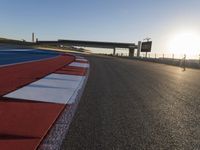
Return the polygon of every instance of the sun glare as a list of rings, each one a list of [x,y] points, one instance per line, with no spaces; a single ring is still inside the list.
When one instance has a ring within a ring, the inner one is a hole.
[[[189,31],[191,32],[183,32],[176,34],[175,35],[171,40],[169,45],[170,51],[171,53],[178,54],[185,54],[190,57],[195,57],[195,56],[200,54],[200,34],[196,33],[198,32],[193,32]]]

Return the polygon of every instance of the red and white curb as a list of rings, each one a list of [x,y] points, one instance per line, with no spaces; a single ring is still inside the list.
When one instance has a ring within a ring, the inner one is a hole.
[[[90,66],[87,60],[82,57],[76,57],[75,61],[66,66],[63,67],[55,72],[48,75],[36,81],[5,95],[4,94],[4,98],[14,99],[16,101],[22,101],[40,103],[43,105],[48,104],[58,106],[62,109],[60,114],[53,124],[44,137],[42,141],[37,149],[42,150],[59,150],[66,135],[74,114],[77,106],[81,97],[88,78],[89,72],[89,68]],[[53,113],[53,109],[49,108],[46,117],[50,118],[55,116]],[[40,122],[34,122],[39,126]],[[32,111],[37,111],[35,110],[29,110]],[[44,120],[47,118],[43,118]]]

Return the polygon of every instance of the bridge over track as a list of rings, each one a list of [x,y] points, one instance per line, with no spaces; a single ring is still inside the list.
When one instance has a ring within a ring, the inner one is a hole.
[[[92,41],[88,41],[72,40],[59,40],[57,41],[37,41],[38,44],[56,44],[61,45],[76,46],[85,47],[102,48],[108,48],[113,49],[113,54],[114,56],[116,52],[116,48],[125,48],[129,49],[129,56],[132,57],[134,56],[134,52],[136,48],[138,51],[138,45],[140,44],[136,45],[133,43],[126,43],[112,42],[108,42]],[[139,51],[138,52],[139,54]]]

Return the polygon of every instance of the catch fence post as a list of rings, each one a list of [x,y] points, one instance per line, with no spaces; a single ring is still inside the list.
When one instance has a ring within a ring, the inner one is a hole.
[[[200,53],[199,55],[199,65],[200,63]]]

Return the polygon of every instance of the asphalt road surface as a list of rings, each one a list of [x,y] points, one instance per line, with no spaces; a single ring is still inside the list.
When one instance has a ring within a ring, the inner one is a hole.
[[[161,149],[172,150],[176,149],[195,150],[200,150],[200,71],[189,69],[185,71],[178,67],[169,66],[161,64],[152,63],[116,58],[100,56],[88,56],[91,66],[89,79],[84,93],[63,145],[63,150],[134,150],[147,149],[154,150]]]

